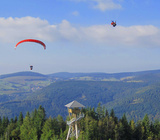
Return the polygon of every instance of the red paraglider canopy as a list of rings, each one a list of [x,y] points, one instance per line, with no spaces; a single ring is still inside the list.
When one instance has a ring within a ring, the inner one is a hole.
[[[42,41],[34,39],[24,39],[26,40],[22,40],[16,44],[15,48],[17,48],[17,47],[20,43],[27,42],[33,42],[41,44],[44,48],[45,50],[46,48],[46,46]]]

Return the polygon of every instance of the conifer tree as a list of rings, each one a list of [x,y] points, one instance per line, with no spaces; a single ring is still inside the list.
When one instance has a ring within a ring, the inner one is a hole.
[[[48,140],[54,137],[55,136],[55,132],[53,124],[53,121],[51,117],[49,117],[45,122],[45,123],[42,130],[41,140],[46,140],[44,139]]]
[[[65,131],[66,127],[66,125],[65,121],[64,121],[62,116],[60,115],[57,116],[57,117],[59,129],[59,133],[62,129],[62,131]]]
[[[113,109],[111,109],[110,116],[111,117],[113,118],[116,124],[118,123],[118,119],[115,115],[115,113]]]
[[[18,126],[20,127],[23,123],[23,115],[21,111],[18,119]]]
[[[1,116],[0,118],[0,137],[3,133],[3,129],[2,122]]]
[[[99,120],[98,123],[98,138],[100,139],[104,139],[105,137],[105,126],[104,122],[105,124],[104,120]]]
[[[28,111],[23,121],[23,123],[20,128],[20,139],[23,140],[38,140],[37,132],[34,126],[33,125],[32,120],[31,122],[31,118],[29,113]]]
[[[136,132],[135,134],[136,130],[136,125],[134,121],[135,120],[131,120],[129,124],[132,138],[135,139],[136,137]]]
[[[14,123],[17,123],[17,119],[18,121],[17,117],[18,116],[15,116]]]
[[[119,125],[116,125],[114,131],[115,135],[114,139],[116,140],[120,140],[120,134],[123,132],[120,131],[121,129],[122,128],[117,126]]]
[[[99,121],[101,119],[104,118],[105,112],[104,114],[104,109],[101,105],[101,103],[98,103],[98,106],[96,110],[98,118]]]
[[[144,132],[144,127],[142,126],[142,122],[140,121],[138,121],[136,126],[135,135],[136,140],[143,140]]]
[[[124,128],[125,135],[124,133],[123,138],[125,140],[127,140],[131,139],[131,130],[129,125],[125,114],[123,114],[123,115],[120,121],[121,121]]]
[[[10,122],[10,123],[7,127],[5,133],[5,138],[6,140],[11,139],[18,139],[18,135],[11,132],[15,130],[17,126],[16,123],[12,122]]]
[[[153,125],[154,129],[153,127],[153,131],[156,136],[156,137],[160,139],[160,124],[159,120],[155,120],[154,124]]]
[[[97,125],[97,121],[95,120],[91,117],[87,115],[86,114],[85,121],[85,139],[88,140],[96,140],[96,139],[98,136]]]
[[[150,124],[149,119],[147,114],[146,114],[143,119],[142,122],[142,123],[144,130],[144,139],[147,139],[149,135],[150,128]]]
[[[53,118],[52,120],[53,126],[52,126],[54,130],[55,135],[59,135],[60,133],[59,123],[57,119],[58,118]],[[66,127],[66,124],[65,125]]]
[[[39,140],[42,133],[42,129],[46,118],[44,117],[46,117],[45,110],[42,106],[39,106],[38,110],[35,109],[35,111],[31,113],[33,114],[33,115],[31,119],[33,123],[33,127],[35,128],[37,133],[38,138]]]
[[[105,132],[108,140],[110,137],[111,139],[115,139],[114,138],[115,131],[114,131],[116,124],[114,118],[113,118],[110,116],[108,120],[108,124],[105,130],[107,132]]]
[[[9,123],[8,117],[3,117],[2,122],[2,133],[1,131],[2,135],[3,135]]]
[[[16,127],[13,131],[12,129],[11,136],[12,138],[18,140],[20,139],[20,127],[23,123],[23,115],[21,111],[18,118],[18,121],[16,116],[14,122],[16,125]]]

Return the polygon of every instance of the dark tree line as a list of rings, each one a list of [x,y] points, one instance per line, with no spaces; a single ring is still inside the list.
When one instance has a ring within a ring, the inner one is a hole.
[[[85,118],[80,122],[81,124],[81,131],[80,135],[79,140],[160,140],[160,123],[157,119],[155,122],[150,122],[148,115],[146,114],[143,119],[138,121],[139,122],[133,122],[135,121],[131,120],[128,122],[125,113],[119,120],[115,115],[113,108],[109,114],[107,110],[107,109],[101,106],[100,102],[96,110],[93,108],[88,108],[84,110],[85,114]]]
[[[157,120],[151,123],[147,114],[146,114],[143,119],[135,123],[132,119],[128,122],[125,113],[119,120],[115,115],[113,108],[109,114],[108,110],[99,103],[96,109],[89,107],[82,110],[85,115],[85,117],[79,121],[78,127],[81,129],[79,136],[79,140],[160,140],[160,122]],[[68,132],[68,127],[62,116],[58,115],[57,117],[53,117],[46,118],[45,109],[40,105],[39,108],[30,113],[28,112],[24,117],[21,112],[18,118],[10,119],[10,120],[6,117],[0,118],[0,140],[65,140]],[[74,136],[71,140],[75,140]]]

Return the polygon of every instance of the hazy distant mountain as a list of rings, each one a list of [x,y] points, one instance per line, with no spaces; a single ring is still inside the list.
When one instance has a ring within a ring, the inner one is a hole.
[[[39,73],[27,71],[26,72],[24,71],[25,72],[20,72],[8,74],[0,75],[0,79],[11,77],[22,76],[37,76],[38,78],[38,76],[42,77],[46,77],[47,76]]]
[[[159,80],[158,77],[160,77],[160,70],[147,70],[149,71],[132,72],[115,73],[74,73],[62,72],[50,74],[47,76],[60,80],[81,80],[98,81],[117,81],[122,80],[120,81],[126,80],[124,81],[137,80],[147,80],[148,78],[148,81],[152,81]],[[148,75],[148,77],[145,76]],[[154,79],[155,78],[157,79]]]

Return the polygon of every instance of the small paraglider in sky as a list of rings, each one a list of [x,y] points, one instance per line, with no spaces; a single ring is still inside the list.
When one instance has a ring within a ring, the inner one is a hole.
[[[30,70],[34,69],[33,68],[32,64],[30,67]]]
[[[116,20],[115,22],[113,21],[112,20],[111,24],[114,28],[117,24],[116,23]]]
[[[37,43],[43,46],[44,50],[46,49],[46,45],[41,41],[36,39],[26,39],[19,41],[15,46],[15,50],[19,44],[26,42],[32,42]],[[33,68],[32,64],[31,66],[30,64],[30,70],[34,69]]]

